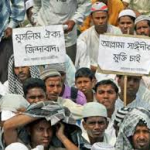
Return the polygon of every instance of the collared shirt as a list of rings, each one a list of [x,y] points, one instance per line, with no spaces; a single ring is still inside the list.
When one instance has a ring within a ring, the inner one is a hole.
[[[4,34],[4,32],[7,27],[14,28],[22,21],[23,21],[25,15],[25,11],[24,0],[11,0],[11,4],[10,5],[10,0],[0,0],[0,39]]]

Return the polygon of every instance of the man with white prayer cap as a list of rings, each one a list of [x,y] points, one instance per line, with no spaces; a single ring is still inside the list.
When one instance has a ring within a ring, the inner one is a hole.
[[[119,14],[118,19],[118,25],[121,30],[123,34],[132,34],[133,36],[134,32],[134,22],[136,18],[136,15],[134,11],[130,9],[124,9],[126,10],[122,10]]]
[[[149,37],[150,35],[150,17],[145,15],[140,15],[140,16],[136,18],[135,22],[135,26],[136,34],[139,35],[144,35]]]
[[[107,143],[103,142],[96,142],[98,143],[93,144],[91,150],[115,150],[115,148]]]
[[[105,132],[106,129],[108,125],[107,116],[107,110],[105,106],[99,103],[95,102],[90,102],[84,105],[82,113],[83,117],[83,126],[85,130],[82,134],[86,141],[92,145],[97,142],[104,142],[109,143],[110,139],[106,133]]]

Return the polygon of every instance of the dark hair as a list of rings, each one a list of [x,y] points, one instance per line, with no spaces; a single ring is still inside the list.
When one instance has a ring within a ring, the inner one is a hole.
[[[122,17],[126,17],[126,16],[130,18],[133,22],[134,23],[136,18],[132,16],[126,15],[124,16],[122,16]],[[120,18],[118,20],[119,23],[121,16]]]
[[[75,79],[79,78],[80,77],[87,77],[91,79],[91,80],[95,78],[94,73],[88,68],[85,67],[78,69],[75,74]]]
[[[135,126],[146,126],[147,128],[147,123],[145,121],[141,120],[139,120],[138,124]]]
[[[117,94],[119,91],[119,90],[117,86],[114,82],[109,79],[107,80],[103,80],[99,82],[95,85],[95,89],[94,87],[95,92],[97,92],[98,87],[102,85],[111,85]]]
[[[38,78],[30,78],[28,79],[24,82],[23,87],[24,96],[26,97],[26,96],[28,92],[28,90],[32,89],[33,88],[39,88],[43,89],[44,92],[46,92],[46,88],[45,84],[43,80]]]

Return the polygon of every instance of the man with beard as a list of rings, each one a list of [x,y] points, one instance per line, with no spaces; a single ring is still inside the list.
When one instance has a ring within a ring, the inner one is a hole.
[[[129,112],[128,115],[126,115],[123,121],[120,126],[119,131],[118,137],[117,139],[116,146],[115,150],[150,150],[150,113],[149,111],[142,108],[135,108]]]
[[[135,21],[135,26],[136,34],[139,35],[144,35],[149,37],[150,35],[150,17],[144,15],[140,15],[142,16],[137,17]]]
[[[62,90],[62,86],[63,86],[61,74],[56,70],[52,69],[46,69],[41,72],[40,78],[44,81],[46,86],[46,90],[47,100],[49,101],[53,101],[58,102],[59,105],[67,107],[71,112],[72,113],[74,118],[77,120],[82,118],[82,107],[83,109],[82,105],[77,104],[70,99],[67,99],[60,97],[60,94]]]
[[[95,102],[90,102],[84,105],[82,114],[83,116],[83,121],[82,123],[85,130],[83,130],[82,136],[92,145],[97,142],[105,142],[110,144],[110,139],[112,138],[108,136],[105,132],[106,129],[108,124],[107,115],[107,110],[105,106],[99,103]]]
[[[93,24],[93,26],[88,29],[79,36],[79,39],[83,41],[86,45],[86,50],[84,51],[87,51],[89,55],[90,60],[90,64],[92,71],[96,71],[98,62],[98,58],[99,40],[99,35],[102,34],[106,33],[117,34],[122,34],[120,29],[116,27],[109,24],[108,23],[108,9],[107,5],[101,2],[97,2],[93,4],[91,8],[91,16]]]

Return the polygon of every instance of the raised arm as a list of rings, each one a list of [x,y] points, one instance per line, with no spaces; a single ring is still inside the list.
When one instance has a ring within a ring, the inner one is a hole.
[[[8,145],[14,142],[17,142],[18,140],[18,136],[17,129],[22,126],[26,126],[25,125],[30,123],[38,119],[38,118],[31,117],[23,114],[19,115],[18,115],[11,118],[4,122],[3,129],[4,127],[4,138],[6,145]]]

